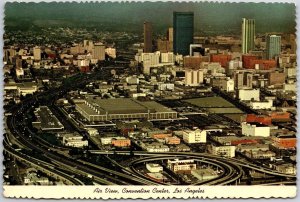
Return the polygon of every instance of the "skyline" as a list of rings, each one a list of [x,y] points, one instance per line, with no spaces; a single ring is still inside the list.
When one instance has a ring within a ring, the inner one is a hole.
[[[241,31],[241,22],[242,18],[255,19],[257,33],[276,32],[294,33],[296,24],[295,19],[295,4],[284,4],[276,3],[272,4],[258,3],[262,5],[257,6],[257,3],[241,3],[243,4],[198,2],[199,3],[190,3],[156,2],[155,4],[151,2],[126,4],[122,3],[75,3],[6,3],[5,8],[5,30],[20,29],[24,30],[48,26],[67,27],[94,29],[105,31],[129,31],[143,33],[142,25],[144,21],[148,21],[152,23],[154,33],[164,33],[167,27],[172,26],[172,15],[174,11],[182,12],[187,11],[194,12],[195,18],[195,34],[234,34],[239,35]]]

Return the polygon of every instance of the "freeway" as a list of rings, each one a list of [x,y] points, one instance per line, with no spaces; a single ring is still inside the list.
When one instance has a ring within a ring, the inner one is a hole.
[[[127,185],[129,182],[133,184],[156,184],[144,179],[138,178],[131,174],[126,174],[122,173],[103,167],[91,164],[87,162],[75,160],[70,157],[57,152],[57,148],[54,148],[44,142],[33,133],[28,127],[24,125],[25,123],[23,119],[25,114],[28,110],[32,110],[37,102],[45,102],[43,98],[47,93],[48,99],[45,101],[49,104],[53,103],[53,100],[64,94],[68,91],[72,89],[90,82],[90,81],[96,78],[89,75],[84,77],[83,81],[74,82],[74,86],[70,87],[63,87],[52,90],[48,92],[43,92],[32,97],[24,100],[19,104],[9,109],[9,111],[11,114],[7,119],[7,127],[12,135],[26,148],[30,149],[39,153],[50,162],[55,166],[58,166],[62,169],[67,170],[76,174],[80,174],[84,176],[92,176],[93,181],[99,184],[111,185],[116,184],[123,185]]]
[[[213,159],[217,159],[218,161],[222,161],[225,163],[229,163],[234,164],[237,166],[239,166],[255,170],[264,173],[280,177],[284,177],[291,178],[295,179],[297,177],[295,175],[287,174],[278,172],[278,171],[259,166],[251,163],[232,158],[227,158],[210,154],[205,153],[181,152],[156,152],[136,151],[131,152],[129,151],[107,151],[93,150],[89,150],[90,153],[95,154],[103,154],[110,155],[114,154],[114,155],[118,154],[123,155],[129,155],[132,153],[133,155],[144,156],[153,156],[164,155],[188,157],[203,157]]]
[[[79,82],[72,82],[74,85],[66,86],[39,93],[32,97],[24,99],[21,103],[14,106],[8,110],[11,114],[7,119],[7,127],[12,135],[26,148],[33,150],[43,155],[43,159],[47,159],[47,162],[39,160],[35,160],[32,158],[28,158],[27,161],[33,164],[46,164],[48,169],[52,167],[58,167],[62,170],[69,171],[65,173],[79,174],[83,176],[92,176],[93,181],[99,184],[112,185],[116,184],[121,185],[136,184],[161,185],[162,183],[154,182],[142,176],[133,169],[129,169],[113,161],[110,161],[122,170],[121,172],[97,165],[81,160],[76,160],[65,154],[57,153],[58,148],[54,148],[42,141],[25,125],[24,116],[28,110],[32,110],[37,103],[41,103],[51,105],[58,98],[70,90],[75,89],[88,83],[98,77],[94,75],[84,75],[83,77],[79,77]],[[243,174],[243,168],[247,168],[282,177],[294,178],[296,176],[279,173],[273,170],[259,167],[259,166],[243,162],[236,159],[229,159],[217,156],[213,156],[209,154],[197,153],[168,152],[162,153],[151,153],[140,151],[136,151],[133,155],[149,156],[150,159],[155,157],[160,158],[173,158],[178,156],[194,158],[200,161],[211,163],[212,165],[219,166],[226,173],[211,181],[205,182],[205,184],[218,185],[232,184],[241,178]],[[127,152],[121,152],[99,151],[90,151],[88,152],[99,154],[120,154],[131,155]],[[52,170],[57,175],[62,176],[63,172],[56,170]],[[12,155],[17,155],[10,150],[9,147],[6,143],[6,150],[12,153]],[[46,95],[48,99],[44,99]],[[139,159],[143,160],[144,158]]]
[[[11,144],[8,137],[5,135],[3,143],[4,147],[4,151],[8,153],[9,155],[13,156],[18,159],[32,165],[34,167],[44,172],[49,173],[54,176],[55,176],[63,181],[64,183],[74,185],[84,185],[84,183],[77,179],[63,172],[59,171],[56,169],[55,169],[53,165],[35,158],[25,155],[13,148],[9,145]]]
[[[206,163],[217,167],[223,171],[222,174],[217,177],[213,179],[195,183],[191,185],[225,185],[235,183],[243,176],[243,171],[240,167],[235,165],[231,163],[226,163],[214,159],[197,156],[191,156],[188,154],[184,154],[173,156],[175,155],[164,155],[162,154],[157,156],[138,159],[131,161],[129,165],[132,171],[136,173],[138,175],[143,176],[142,174],[136,171],[135,166],[135,165],[148,162],[164,160],[170,159],[174,159],[179,157],[192,158],[196,161],[203,163]]]
[[[120,177],[127,178],[127,180],[131,180],[134,178],[131,176],[126,176],[122,173],[121,173],[99,166],[95,168],[90,165],[79,162],[68,156],[52,151],[56,149],[47,145],[42,142],[40,142],[38,138],[35,138],[33,134],[30,134],[29,139],[25,135],[24,131],[20,131],[14,126],[18,124],[15,121],[16,118],[14,114],[8,118],[10,119],[8,126],[11,130],[14,135],[19,137],[18,140],[22,142],[28,148],[38,151],[43,154],[46,158],[49,158],[49,161],[56,162],[56,164],[60,163],[60,166],[69,170],[75,167],[74,173],[79,173],[85,176],[93,175],[93,180],[99,184],[104,184],[108,185],[117,184],[128,184],[121,180],[120,180],[110,175],[112,174]],[[23,127],[23,129],[27,129],[27,127]],[[23,122],[17,121],[21,124]]]

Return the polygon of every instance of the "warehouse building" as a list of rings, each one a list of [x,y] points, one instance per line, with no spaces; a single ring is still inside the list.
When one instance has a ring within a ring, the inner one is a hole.
[[[34,113],[37,120],[33,122],[32,123],[33,126],[43,131],[59,130],[63,130],[65,128],[57,118],[47,106],[40,106],[40,107],[35,109]]]
[[[77,111],[85,118],[89,121],[92,122],[98,121],[135,119],[161,120],[168,120],[177,118],[177,112],[174,111],[154,101],[148,101],[142,102],[132,99],[128,98],[108,99],[102,99],[95,97],[93,98],[89,98],[82,100],[77,100],[75,104]]]

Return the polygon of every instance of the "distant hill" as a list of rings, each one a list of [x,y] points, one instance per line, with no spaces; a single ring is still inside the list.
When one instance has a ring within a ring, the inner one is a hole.
[[[258,33],[271,32],[285,32],[294,33],[296,24],[295,19],[295,4],[289,4],[271,3],[273,4],[257,3],[210,3],[206,2],[194,3],[153,2],[137,3],[108,3],[104,2],[100,3],[44,3],[13,3],[9,2],[5,4],[5,30],[15,29],[20,30],[32,29],[40,27],[57,26],[79,27],[94,28],[106,30],[110,30],[142,32],[142,24],[145,20],[152,21],[155,32],[160,32],[165,31],[167,27],[172,26],[172,17],[173,11],[193,11],[195,14],[195,32],[208,33],[212,32],[225,34],[240,33],[241,19],[243,17],[256,19],[256,29]]]

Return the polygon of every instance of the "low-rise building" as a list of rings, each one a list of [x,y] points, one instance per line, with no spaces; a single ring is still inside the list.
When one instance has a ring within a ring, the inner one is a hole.
[[[271,117],[272,122],[285,122],[290,121],[290,113],[288,112],[277,111],[273,111],[267,114]]]
[[[173,91],[175,87],[176,86],[172,83],[159,83],[158,86],[158,90],[163,91],[170,90],[168,91]]]
[[[103,145],[107,145],[111,144],[112,140],[112,137],[104,137],[99,140],[101,140],[101,144]]]
[[[175,136],[171,136],[173,137],[167,137],[165,138],[166,144],[175,145],[179,145],[181,141],[179,140],[181,139]]]
[[[273,100],[267,100],[265,101],[250,101],[250,107],[254,109],[269,109],[273,108]]]
[[[210,153],[214,155],[221,156],[229,158],[235,157],[235,148],[236,148],[235,146],[227,145],[217,145],[213,144],[208,147],[209,154]]]
[[[296,92],[297,91],[297,87],[296,83],[284,83],[283,86],[283,90],[286,91]]]
[[[287,174],[290,174],[295,175],[296,173],[296,169],[297,171],[296,165],[289,163],[279,163],[281,164],[274,165],[276,171],[277,170],[279,172]]]
[[[260,90],[258,89],[239,89],[238,92],[238,98],[242,101],[249,101],[253,100],[258,101],[260,100]]]
[[[99,134],[98,130],[94,128],[86,128],[87,133],[91,136],[95,136]]]
[[[196,164],[193,159],[189,159],[185,160],[173,159],[175,160],[168,160],[167,163],[167,167],[171,170],[176,173],[179,172],[190,172],[192,170],[196,170]]]
[[[250,151],[245,152],[245,155],[250,158],[253,159],[270,159],[276,156],[277,155],[273,152],[269,150],[265,151],[260,151],[260,150],[258,151],[254,151],[256,152]]]
[[[295,135],[290,135],[286,134],[288,135],[277,135],[271,139],[273,139],[273,144],[276,148],[281,149],[295,149],[297,144],[297,139]]]
[[[75,107],[78,112],[86,119],[90,122],[95,122],[111,120],[118,120],[141,119],[157,120],[172,119],[177,118],[177,112],[174,111],[154,101],[140,101],[130,98],[103,99],[101,99],[98,97],[90,97],[83,100],[79,100],[75,103]]]
[[[128,147],[132,144],[131,143],[130,139],[123,138],[119,138],[117,139],[113,138],[111,142],[112,145],[116,147]]]
[[[199,169],[193,170],[192,169],[191,174],[199,180],[202,181],[210,180],[217,177],[219,175],[214,170],[210,168],[205,168],[207,169]]]
[[[256,152],[262,151],[264,152],[269,151],[269,145],[267,144],[252,144],[250,145],[238,145],[236,148],[236,150],[242,153],[249,152],[255,153]]]
[[[33,126],[44,131],[62,130],[65,128],[57,118],[47,106],[41,106],[37,108],[36,108],[34,112],[35,116],[37,120],[33,122],[32,123]]]
[[[217,87],[222,90],[226,91],[227,92],[233,92],[234,90],[234,80],[227,77],[215,77],[217,78],[212,78],[211,81],[212,86]]]
[[[147,173],[147,176],[153,180],[159,182],[167,182],[168,180],[168,178],[162,173]]]
[[[251,124],[244,122],[241,123],[242,127],[242,134],[248,136],[256,136],[269,137],[270,135],[270,127],[259,123],[253,124],[255,123]]]
[[[190,147],[184,144],[178,144],[180,145],[176,145],[176,148],[175,146],[174,151],[179,152],[187,152],[191,151]]]
[[[83,139],[83,136],[82,136],[77,133],[61,133],[57,135],[60,137],[61,137],[61,141],[64,146],[71,147],[76,147],[80,148],[88,146],[88,141]]]
[[[4,85],[4,90],[14,90],[16,91],[18,96],[26,96],[28,94],[32,94],[38,91],[38,87],[37,83],[33,82],[26,82],[18,83],[12,82]]]
[[[246,122],[249,123],[260,123],[266,125],[270,125],[272,124],[272,120],[270,116],[264,115],[263,115],[247,114],[246,117]]]
[[[150,143],[142,143],[142,145],[141,145],[143,149],[144,149],[148,152],[169,152],[169,150],[170,150],[168,146],[163,144],[164,143],[157,142],[154,142]]]
[[[149,132],[148,133],[149,137],[156,139],[165,139],[167,137],[171,137],[172,135],[173,134],[166,132],[168,131],[151,131]]]
[[[154,173],[162,172],[163,171],[163,167],[161,165],[153,163],[150,163],[146,164],[146,167],[149,172]]]
[[[260,137],[245,136],[241,137],[233,135],[226,135],[222,136],[212,136],[213,139],[223,145],[231,145],[236,146],[242,144],[240,145],[247,144],[255,144],[259,142],[260,141]]]
[[[205,130],[196,129],[196,130],[192,131],[194,130],[184,130],[183,133],[183,138],[184,142],[191,144],[194,143],[206,143],[207,132]]]

